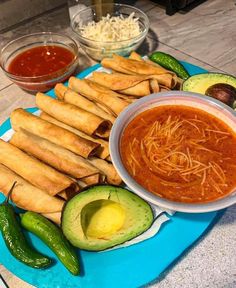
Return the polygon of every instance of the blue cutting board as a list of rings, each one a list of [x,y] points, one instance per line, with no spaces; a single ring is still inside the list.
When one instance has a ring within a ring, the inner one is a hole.
[[[129,247],[105,252],[94,252],[78,251],[78,256],[81,260],[82,272],[82,276],[72,276],[56,258],[52,252],[38,239],[30,233],[27,233],[34,247],[45,254],[55,259],[55,264],[51,268],[43,270],[37,270],[24,265],[15,259],[8,251],[1,236],[0,237],[0,262],[15,275],[38,288],[74,288],[78,287],[91,288],[135,288],[146,284],[158,278],[162,272],[169,267],[207,231],[212,227],[217,220],[223,213],[223,211],[199,214],[177,213],[171,217],[171,220],[163,224],[158,234],[152,238],[145,241]],[[207,71],[201,68],[185,62],[182,62],[190,74],[207,73]],[[80,73],[78,77],[83,78],[101,66],[98,64]],[[4,134],[11,127],[9,119],[0,127],[0,135]],[[53,91],[49,91],[47,95],[55,96]],[[0,193],[0,201],[4,201],[4,196]],[[38,109],[32,108],[28,111],[33,112]]]

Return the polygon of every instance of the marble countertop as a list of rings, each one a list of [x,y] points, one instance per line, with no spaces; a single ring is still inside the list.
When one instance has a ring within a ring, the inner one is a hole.
[[[147,38],[138,51],[144,55],[158,49],[171,54],[178,59],[187,61],[211,71],[229,73],[236,76],[236,7],[234,1],[208,0],[187,13],[179,12],[170,17],[165,15],[165,10],[152,1],[138,0],[134,4],[148,14],[151,24],[151,28]],[[236,288],[236,205],[229,208],[210,232],[206,235],[172,267],[162,275],[159,279],[148,285],[148,287],[169,288]],[[74,36],[69,26],[69,19],[67,6],[54,10],[15,27],[7,32],[0,34],[0,40],[1,46],[12,39],[28,33],[43,31],[58,31]],[[14,108],[21,107],[35,107],[35,100],[34,96],[25,92],[9,81],[0,70],[0,123],[7,119]],[[32,286],[19,279],[0,265],[0,273],[10,288],[28,288]],[[80,49],[80,71],[94,63]]]

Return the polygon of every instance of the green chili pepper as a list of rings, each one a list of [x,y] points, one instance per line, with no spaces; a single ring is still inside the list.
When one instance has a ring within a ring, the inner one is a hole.
[[[185,79],[189,78],[190,76],[189,74],[182,64],[176,59],[172,56],[166,53],[158,51],[156,51],[149,56],[149,59],[154,62],[171,71],[175,72],[180,78]]]
[[[58,227],[43,216],[37,213],[29,211],[21,216],[21,223],[23,227],[31,232],[37,236],[56,254],[59,259],[68,270],[74,275],[79,275],[79,265],[78,256],[77,256],[74,248],[68,241],[63,234],[60,228]]]
[[[16,184],[15,181],[10,190],[6,199],[0,206],[0,230],[2,234],[4,241],[10,252],[15,258],[27,265],[34,268],[43,268],[48,266],[52,263],[51,259],[41,254],[32,248],[28,243],[22,231],[20,224],[17,220],[16,214],[15,214],[13,206],[9,203],[9,199],[12,192]]]

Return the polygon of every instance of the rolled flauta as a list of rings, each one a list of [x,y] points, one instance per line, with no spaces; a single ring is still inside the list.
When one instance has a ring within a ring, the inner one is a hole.
[[[128,75],[120,73],[111,73],[111,74],[103,72],[98,72],[94,71],[92,75],[92,80],[100,85],[101,85],[115,91],[126,89],[135,86],[141,82],[147,79],[148,79],[148,77],[141,75]]]
[[[160,87],[157,80],[155,79],[151,79],[150,82],[150,86],[151,90],[153,93],[157,93],[160,92]]]
[[[114,53],[112,58],[104,58],[101,62],[102,66],[106,68],[112,69],[112,70],[126,74],[135,75],[150,75],[155,74],[159,75],[168,73],[173,74],[173,72],[171,72],[162,67],[158,67],[150,64],[144,61],[141,61],[133,59],[125,58]]]
[[[49,166],[34,158],[25,153],[13,145],[0,139],[0,163],[7,167],[22,177],[35,186],[43,190],[49,194],[53,196],[67,189],[77,190],[76,184],[73,180]]]
[[[11,138],[10,143],[29,154],[33,155],[35,157],[60,171],[73,177],[79,179],[97,174],[99,174],[99,170],[92,165],[82,157],[62,147],[47,140],[20,128]]]
[[[95,157],[92,157],[88,159],[90,163],[102,171],[102,174],[103,172],[105,176],[106,174],[106,181],[110,184],[118,185],[121,184],[122,180],[120,177],[112,164],[107,162],[106,161]]]
[[[111,114],[115,116],[119,115],[119,114],[129,103],[124,100],[119,98],[119,94],[90,80],[86,79],[79,79],[74,77],[70,77],[69,82],[69,87],[73,90],[83,95],[91,100],[96,102],[106,108],[106,111],[110,111]]]
[[[85,184],[89,185],[93,185],[104,182],[102,178],[101,179],[99,172],[98,174],[85,177],[81,179]]]
[[[146,96],[151,94],[149,93],[151,93],[149,80],[145,80],[132,87],[127,88],[122,90],[117,91],[120,93],[121,93],[137,97],[141,97]]]
[[[61,212],[57,212],[55,213],[43,213],[42,215],[55,223],[60,226],[61,222]]]
[[[168,88],[173,88],[176,84],[176,79],[178,79],[174,77],[170,74],[166,74],[160,75],[154,74],[156,75],[150,75],[150,78],[153,79],[157,80],[157,82],[161,85],[163,85],[167,87]]]
[[[44,94],[40,92],[36,94],[36,105],[43,111],[62,122],[67,124],[89,135],[95,135],[106,139],[109,135],[110,131],[112,125],[110,121],[104,119],[96,115],[82,109],[74,105],[57,100]]]
[[[129,57],[129,59],[133,59],[139,61],[144,61],[141,55],[140,56],[137,52],[133,51],[132,51]]]
[[[106,159],[109,155],[109,145],[108,141],[104,140],[105,139],[96,138],[92,136],[90,136],[60,121],[59,121],[51,116],[44,112],[42,112],[39,117],[47,121],[65,129],[72,132],[77,135],[88,140],[95,142],[101,145],[97,150],[96,153],[97,156],[103,159]]]
[[[120,93],[139,97],[145,96],[150,94],[149,76],[135,75],[129,75],[118,73],[110,73],[112,74],[101,72],[93,72],[92,79],[95,82],[108,88],[112,90],[117,91]]]
[[[44,191],[36,187],[8,168],[1,164],[0,165],[0,191],[2,191],[5,196],[7,196],[14,182],[17,182],[15,186],[11,195],[11,198],[16,205],[20,208],[27,210],[32,211],[39,213],[52,213],[59,212],[63,209],[64,201],[56,197],[50,196]]]
[[[94,72],[92,78],[97,84],[103,85],[112,90],[118,91],[119,93],[123,93],[128,95],[141,97],[151,94],[150,88],[149,81],[154,80],[167,87],[172,88],[172,86],[176,84],[174,80],[173,75],[168,73],[160,75],[156,74],[146,75],[130,75],[118,73],[114,73],[110,74],[102,72]]]
[[[84,97],[78,93],[60,83],[58,83],[55,87],[54,92],[55,90],[55,93],[58,98],[59,99],[83,109],[98,116],[108,120],[112,122],[112,124],[115,120],[115,117],[110,114],[107,113],[93,102]]]
[[[94,155],[100,147],[98,143],[85,139],[65,129],[47,121],[40,118],[19,108],[12,112],[10,117],[12,126],[15,131],[19,131],[20,127],[32,133],[48,140],[73,152],[85,158]]]
[[[158,65],[155,65],[155,63],[151,64],[149,62],[125,58],[118,55],[113,55],[113,58],[104,58],[101,63],[105,68],[109,68],[114,70],[115,71],[130,75],[138,75],[149,76],[150,79],[157,79],[159,83],[168,86],[169,88],[173,88],[176,84],[177,78],[175,73],[171,71],[169,71]]]

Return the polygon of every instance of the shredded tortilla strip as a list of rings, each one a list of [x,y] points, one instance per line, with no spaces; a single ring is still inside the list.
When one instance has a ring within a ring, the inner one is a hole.
[[[229,137],[230,133],[222,131],[210,129],[206,129],[206,131],[210,132],[217,133],[225,135],[228,135]]]
[[[134,176],[136,175],[136,167],[141,168],[141,165],[136,158],[135,153],[135,147],[139,146],[139,142],[135,137],[131,143],[129,143],[130,157],[128,160],[128,163],[131,169]]]

